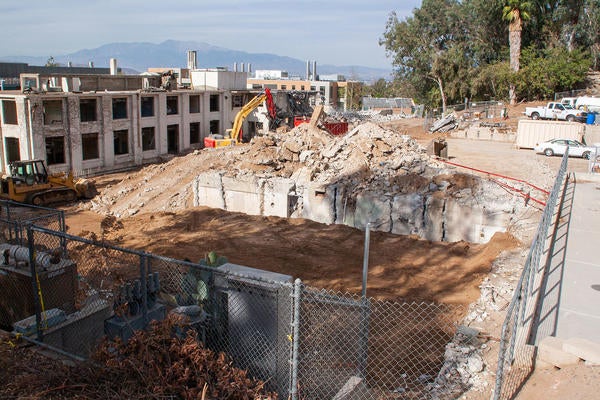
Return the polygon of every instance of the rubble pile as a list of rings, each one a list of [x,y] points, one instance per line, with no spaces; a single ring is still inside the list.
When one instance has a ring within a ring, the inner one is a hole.
[[[487,347],[485,343],[480,343],[476,331],[460,326],[453,341],[447,344],[444,357],[445,361],[435,381],[432,385],[433,392],[442,398],[450,393],[464,393],[465,390],[472,389],[480,392],[486,389],[488,385],[488,379],[491,374],[485,367],[484,359],[481,355],[481,347]]]
[[[143,209],[147,211],[180,210],[191,206],[189,199],[191,182],[199,173],[210,171],[224,171],[225,175],[234,177],[255,176],[260,178],[283,177],[302,182],[345,183],[357,189],[366,188],[376,191],[392,191],[405,192],[426,187],[430,180],[418,177],[428,171],[439,171],[445,166],[427,155],[424,148],[408,136],[383,128],[371,121],[359,125],[344,136],[335,136],[308,124],[302,124],[290,131],[282,133],[272,132],[264,136],[257,136],[247,145],[213,149],[205,149],[156,165],[150,165],[130,175],[116,185],[107,187],[85,207],[102,213],[114,215],[118,217],[132,215]]]
[[[400,120],[413,117],[413,115],[401,113],[393,113],[391,109],[389,110],[383,110],[379,111],[373,110],[337,112],[339,111],[328,112],[329,116],[337,120],[345,120],[352,124],[357,124],[362,122],[369,121],[376,123],[382,123]]]
[[[438,132],[443,133],[448,132],[457,128],[459,126],[457,117],[455,113],[451,113],[435,121],[433,125],[429,128],[429,132],[433,133]]]
[[[327,224],[343,224],[362,229],[367,222],[376,222],[379,230],[400,234],[415,234],[429,240],[456,241],[463,240],[484,243],[498,230],[504,230],[513,217],[517,206],[514,200],[506,200],[504,188],[475,176],[457,172],[427,153],[425,149],[410,137],[371,122],[363,122],[343,136],[335,136],[308,124],[302,124],[287,132],[274,132],[253,138],[248,145],[198,150],[183,157],[176,157],[164,164],[149,166],[129,176],[116,186],[107,188],[88,207],[102,213],[121,217],[134,215],[139,212],[175,211],[198,206],[206,206],[254,215],[270,215],[288,218],[300,217]],[[471,209],[468,222],[463,219],[462,211]],[[461,226],[466,223],[474,228],[466,230]]]
[[[408,180],[401,177],[427,174],[431,175],[446,166],[427,155],[424,148],[408,136],[383,128],[376,124],[368,122],[359,125],[343,137],[337,137],[303,123],[287,134],[273,133],[266,136],[254,138],[250,145],[236,155],[240,159],[231,163],[233,169],[227,169],[226,174],[230,176],[242,176],[250,173],[262,177],[278,176],[303,181],[343,184],[354,188],[359,191],[367,188],[371,191],[406,192],[421,189],[407,184]],[[430,180],[414,178],[410,182],[419,182],[424,188]]]

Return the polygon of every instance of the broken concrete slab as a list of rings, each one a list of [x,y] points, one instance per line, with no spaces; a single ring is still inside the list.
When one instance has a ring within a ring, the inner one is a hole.
[[[337,187],[320,184],[311,184],[303,188],[302,198],[303,200],[302,217],[318,222],[328,224],[334,223],[335,219],[335,210],[336,188]]]
[[[424,199],[422,195],[417,193],[411,193],[398,195],[393,197],[391,215],[392,227],[391,232],[395,234],[408,235],[418,233],[419,228],[423,226],[423,217]]]
[[[222,177],[223,173],[216,171],[210,171],[197,176],[194,181],[193,186],[194,199],[193,202],[194,206],[199,206],[201,205],[216,208],[225,209],[225,202],[223,190]]]
[[[351,376],[333,398],[332,400],[355,400],[372,398],[373,397],[370,393],[362,378],[355,376]]]
[[[295,183],[292,179],[276,178],[264,180],[262,185],[263,189],[263,196],[262,215],[269,216],[275,216],[285,218],[289,218],[291,214],[290,194],[295,190]]]
[[[365,229],[367,224],[369,222],[374,229],[389,232],[391,229],[392,224],[391,217],[391,203],[389,199],[381,196],[376,193],[364,192],[356,196],[356,207],[354,215],[354,226],[359,229]]]
[[[567,352],[563,350],[564,340],[553,336],[549,336],[540,341],[538,348],[538,352],[537,357],[538,359],[551,364],[559,368],[564,368],[565,366],[577,364],[580,360],[578,356]]]
[[[584,338],[571,338],[564,340],[562,347],[564,351],[569,353],[575,355],[581,359],[586,361],[586,364],[591,365],[600,365],[600,343],[594,342]]]
[[[250,215],[261,215],[262,211],[261,207],[262,203],[262,197],[263,193],[262,188],[257,178],[253,176],[248,176],[241,178],[234,178],[223,176],[222,180],[223,186],[223,194],[225,207],[228,211],[241,212]]]

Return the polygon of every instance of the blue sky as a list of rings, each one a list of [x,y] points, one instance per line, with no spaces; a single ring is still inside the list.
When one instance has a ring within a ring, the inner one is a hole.
[[[411,15],[413,9],[420,6],[421,0],[394,1],[382,0],[301,0],[289,1],[267,0],[224,0],[220,1],[186,0],[181,1],[131,0],[0,0],[0,25],[5,33],[5,38],[0,45],[0,56],[26,55],[31,56],[46,56],[71,53],[78,50],[95,48],[111,42],[146,42],[159,43],[167,39],[199,41],[226,48],[256,53],[270,53],[306,60],[316,60],[319,64],[354,65],[389,68],[391,64],[378,42],[383,33],[389,14],[394,10],[400,18]]]

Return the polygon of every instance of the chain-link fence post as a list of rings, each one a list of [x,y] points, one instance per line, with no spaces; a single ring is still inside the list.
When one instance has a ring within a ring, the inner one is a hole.
[[[31,275],[31,279],[35,310],[36,320],[37,340],[43,341],[43,334],[41,324],[41,307],[39,293],[39,285],[37,277],[36,265],[35,260],[35,256],[34,235],[30,224],[27,228],[28,246],[29,256],[29,260]]]
[[[363,379],[367,378],[366,370],[367,372],[368,344],[368,336],[369,304],[367,296],[367,284],[369,260],[370,234],[371,222],[366,224],[365,230],[364,249],[363,261],[361,301],[361,321],[359,345],[359,368],[358,372]]]
[[[360,377],[366,380],[367,378],[368,345],[369,337],[369,329],[370,307],[369,298],[363,297],[361,301],[361,322],[359,344],[359,355],[358,353],[359,361],[358,370]]]
[[[291,366],[292,370],[291,377],[291,383],[290,394],[291,400],[297,400],[298,392],[298,366],[300,326],[300,306],[302,287],[302,283],[300,279],[296,279],[294,283],[293,300],[293,316],[292,327],[293,331],[292,338],[292,353]]]
[[[147,295],[148,297],[147,282],[147,261],[148,257],[143,253],[140,257],[140,278],[141,292],[142,308],[142,312],[144,327],[146,327],[149,321],[148,318],[148,302]]]
[[[66,232],[66,225],[64,211],[60,211],[59,214],[59,221],[60,231],[62,232]],[[61,250],[62,250],[65,257],[67,256],[67,242],[65,237],[61,236],[60,238],[60,242]]]

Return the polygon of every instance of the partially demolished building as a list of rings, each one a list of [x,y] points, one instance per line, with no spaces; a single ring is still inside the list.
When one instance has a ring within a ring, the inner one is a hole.
[[[0,164],[4,172],[11,161],[23,159],[45,159],[52,172],[71,170],[77,173],[91,174],[121,169],[156,161],[169,154],[179,154],[202,146],[204,137],[212,133],[222,134],[231,124],[240,108],[257,93],[247,89],[245,77],[236,79],[228,76],[236,73],[220,70],[198,70],[193,72],[200,83],[191,89],[165,88],[160,76],[150,75],[34,74],[23,74],[20,81],[24,91],[0,91],[1,114],[0,133]],[[257,130],[255,120],[246,122],[244,131],[250,136]]]

